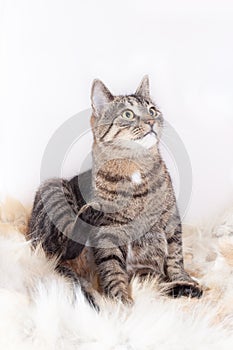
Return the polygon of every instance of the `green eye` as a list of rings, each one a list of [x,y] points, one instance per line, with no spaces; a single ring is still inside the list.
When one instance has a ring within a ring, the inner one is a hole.
[[[156,107],[150,107],[149,110],[149,114],[154,117],[158,116],[157,115],[157,112],[155,108]]]
[[[130,120],[133,120],[134,118],[134,113],[130,110],[125,110],[122,114],[123,118]]]

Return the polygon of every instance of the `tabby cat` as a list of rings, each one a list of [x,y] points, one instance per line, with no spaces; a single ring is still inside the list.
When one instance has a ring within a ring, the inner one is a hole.
[[[165,164],[160,155],[159,144],[163,123],[162,114],[150,97],[148,76],[145,76],[134,94],[128,95],[113,96],[104,84],[99,79],[93,82],[91,97],[93,110],[91,121],[94,140],[93,145],[93,169],[73,178],[69,181],[64,179],[51,179],[41,185],[35,197],[29,228],[29,236],[34,247],[41,244],[47,256],[58,256],[58,271],[80,284],[90,302],[94,303],[93,289],[90,283],[67,268],[63,262],[80,256],[85,246],[94,262],[94,269],[98,277],[99,290],[106,296],[128,303],[132,302],[129,285],[131,278],[136,275],[141,279],[155,276],[169,286],[168,293],[175,297],[181,296],[200,297],[202,293],[200,286],[189,275],[184,268],[182,249],[182,226],[171,180]]]

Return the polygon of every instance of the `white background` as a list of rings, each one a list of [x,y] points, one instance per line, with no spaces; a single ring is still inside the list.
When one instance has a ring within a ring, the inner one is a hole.
[[[101,78],[114,93],[129,93],[134,91],[142,76],[146,73],[150,75],[152,95],[163,111],[165,117],[177,131],[185,144],[191,160],[194,180],[192,200],[185,221],[192,222],[211,218],[233,204],[233,10],[233,1],[219,0],[186,1],[124,0],[111,1],[103,0],[94,1],[62,0],[9,0],[0,2],[0,99],[0,131],[1,173],[0,191],[3,195],[10,194],[27,204],[31,203],[35,190],[40,181],[40,163],[45,148],[54,131],[67,119],[78,112],[90,107],[90,86],[94,78]]]

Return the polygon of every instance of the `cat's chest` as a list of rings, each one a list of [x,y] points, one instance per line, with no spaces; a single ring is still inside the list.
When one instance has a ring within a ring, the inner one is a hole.
[[[150,172],[148,175],[145,170],[138,166],[128,165],[127,167],[118,169],[114,168],[114,172],[112,169],[101,169],[97,174],[95,179],[94,186],[95,196],[100,198],[107,199],[111,201],[115,201],[119,197],[131,198],[131,200],[141,197],[142,199],[154,189],[153,184],[153,178]]]

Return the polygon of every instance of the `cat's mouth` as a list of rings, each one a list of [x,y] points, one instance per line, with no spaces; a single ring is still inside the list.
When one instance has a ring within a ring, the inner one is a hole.
[[[148,136],[146,135],[151,135],[155,137],[157,137],[157,133],[153,130],[150,130],[150,131],[146,133],[143,137]]]
[[[152,148],[157,142],[157,133],[153,130],[151,130],[141,137],[134,140],[136,143],[145,148],[148,149]]]
[[[157,133],[153,130],[150,130],[150,131],[143,135],[134,139],[134,141],[137,141],[142,140],[148,135],[152,136],[153,137],[157,137]]]

